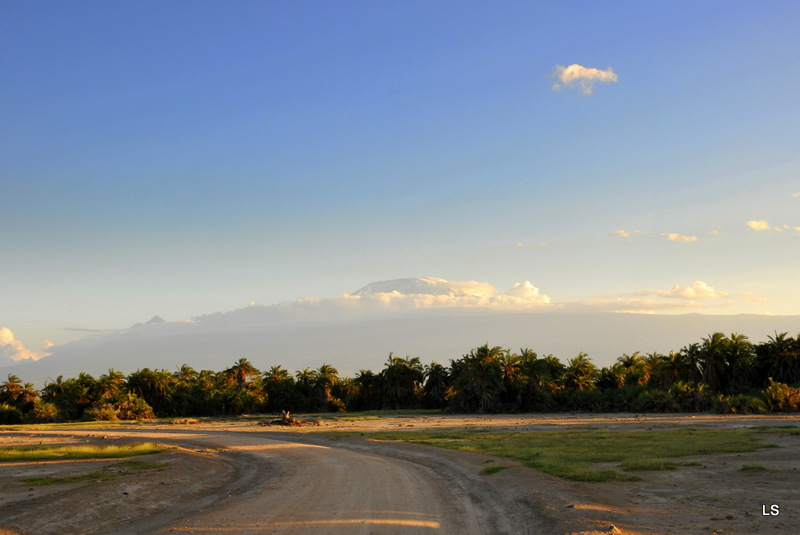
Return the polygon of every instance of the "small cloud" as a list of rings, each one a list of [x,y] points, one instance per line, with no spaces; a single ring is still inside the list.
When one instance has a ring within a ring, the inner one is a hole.
[[[699,239],[695,236],[687,236],[681,235],[677,233],[663,233],[660,235],[666,236],[669,241],[682,242],[694,242]]]
[[[753,220],[746,223],[751,229],[758,231],[769,230],[772,228],[769,223],[765,220],[761,220],[757,221]]]
[[[528,299],[535,299],[539,298],[539,289],[526,280],[521,283],[515,283],[512,288],[506,291],[504,295]]]
[[[791,194],[792,197],[800,197],[800,192],[796,192],[796,193]]]
[[[17,340],[11,330],[6,327],[0,327],[0,354],[14,361],[29,360],[35,361],[49,355],[46,350],[53,346],[52,342],[46,340],[39,352],[26,349],[21,341]]]
[[[710,231],[710,234],[715,235],[719,235],[720,233],[720,231],[714,229]]]
[[[588,68],[577,64],[573,64],[565,67],[558,64],[550,75],[558,80],[552,87],[553,90],[559,90],[563,87],[571,88],[575,86],[579,87],[584,95],[588,96],[593,93],[593,87],[595,83],[614,83],[618,82],[618,77],[611,67],[605,70],[594,68]]]
[[[624,238],[627,238],[635,234],[640,235],[644,233],[644,231],[640,230],[627,231],[627,230],[622,229],[609,233],[609,235],[616,235],[620,236]]]
[[[525,247],[525,244],[524,244],[520,242],[519,242],[515,245],[520,248],[522,247]]]
[[[696,300],[697,299],[717,299],[730,295],[724,292],[719,292],[703,281],[694,281],[689,287],[683,287],[676,283],[671,290],[646,290],[642,292],[638,292],[637,295],[652,295],[669,298]]]
[[[762,292],[742,292],[738,295],[743,298],[746,304],[755,304],[759,305],[766,304],[770,301],[767,299],[762,297]]]

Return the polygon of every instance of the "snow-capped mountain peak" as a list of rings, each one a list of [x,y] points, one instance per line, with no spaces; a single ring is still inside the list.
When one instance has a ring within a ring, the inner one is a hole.
[[[431,277],[407,278],[373,282],[361,288],[351,295],[362,296],[396,292],[405,295],[421,294],[426,295],[445,295],[461,297],[471,296],[478,297],[491,297],[497,293],[496,288],[490,284],[474,281],[460,282]]]

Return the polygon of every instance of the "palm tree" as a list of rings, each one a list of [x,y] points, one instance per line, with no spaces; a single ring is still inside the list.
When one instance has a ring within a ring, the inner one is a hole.
[[[109,369],[107,374],[101,375],[98,379],[96,384],[97,390],[97,396],[99,401],[111,400],[122,393],[123,389],[124,389],[125,377],[123,373],[113,369]]]
[[[717,332],[702,339],[702,343],[699,348],[699,362],[702,372],[702,380],[714,391],[721,392],[727,387],[729,380],[729,372],[725,352],[725,347],[728,340],[723,333]]]
[[[800,382],[800,334],[795,338],[790,337],[785,332],[780,334],[776,332],[774,337],[769,335],[769,341],[758,345],[755,349],[756,357],[755,363],[757,375],[755,379],[756,385],[762,388],[768,386],[770,378],[779,383],[788,384],[794,384]]]
[[[425,379],[423,390],[423,399],[424,403],[427,408],[444,408],[447,402],[448,394],[451,386],[449,373],[444,366],[435,361],[425,367],[424,375]]]
[[[325,409],[331,398],[331,390],[338,380],[338,371],[332,366],[324,363],[316,372],[312,390],[317,403],[317,408]]]
[[[144,400],[154,411],[159,416],[177,415],[173,403],[173,398],[176,391],[178,382],[172,373],[166,370],[151,370],[146,367],[129,375],[127,379],[127,386],[128,390]]]
[[[578,356],[569,360],[563,378],[563,385],[569,390],[589,390],[594,388],[596,380],[599,374],[597,367],[588,359],[586,353],[580,352]]]
[[[0,385],[0,403],[4,402],[17,408],[24,414],[32,410],[35,403],[40,396],[31,383],[27,383],[23,384],[19,377],[10,373],[7,380]]]
[[[498,400],[503,388],[503,370],[500,359],[508,352],[499,346],[489,348],[488,343],[473,350],[468,355],[464,355],[461,360],[451,362],[451,370],[453,378],[455,393],[453,400],[456,409],[468,412],[497,412],[500,408]]]
[[[390,353],[385,369],[381,372],[386,403],[388,408],[392,409],[407,408],[413,405],[413,397],[424,377],[424,370],[418,357],[412,358],[408,356],[404,358],[397,357]]]
[[[262,382],[265,393],[267,397],[267,407],[272,411],[295,410],[296,401],[294,399],[294,382],[288,370],[283,369],[280,365],[274,365],[268,371],[264,373]]]
[[[348,408],[348,410],[372,410],[379,409],[383,406],[381,402],[383,391],[383,379],[382,375],[374,373],[370,370],[361,369],[354,379],[357,386],[357,394],[353,409]]]
[[[240,390],[244,390],[250,378],[261,375],[261,372],[256,368],[245,358],[240,358],[234,366],[230,368],[225,372],[229,379],[231,385],[237,385]]]
[[[730,376],[729,391],[742,392],[750,388],[756,375],[755,364],[755,354],[753,346],[749,341],[747,336],[735,333],[732,333],[728,341],[725,353]]]

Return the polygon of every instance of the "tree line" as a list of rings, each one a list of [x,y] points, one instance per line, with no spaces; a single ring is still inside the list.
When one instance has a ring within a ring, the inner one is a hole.
[[[262,372],[244,357],[223,371],[195,370],[186,364],[176,371],[143,368],[127,376],[113,369],[95,379],[87,373],[48,381],[40,392],[11,374],[0,386],[0,423],[8,424],[90,420],[126,420],[165,417],[217,416],[288,411],[326,412],[426,408],[461,413],[589,411],[682,412],[714,411],[724,413],[795,412],[800,410],[800,338],[776,333],[763,343],[754,344],[741,334],[724,335],[718,332],[669,354],[623,354],[610,366],[598,368],[583,352],[563,363],[552,355],[540,356],[528,347],[516,352],[486,343],[451,361],[449,366],[434,362],[424,366],[418,357],[390,355],[380,373],[362,369],[354,378],[340,377],[336,368],[326,363],[316,369],[303,368],[293,374],[277,364]]]

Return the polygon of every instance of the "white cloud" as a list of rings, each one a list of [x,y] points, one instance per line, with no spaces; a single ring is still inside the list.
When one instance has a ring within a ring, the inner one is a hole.
[[[715,291],[713,287],[702,281],[694,281],[690,286],[686,287],[676,284],[669,290],[646,290],[641,292],[637,292],[638,295],[651,295],[674,299],[686,299],[690,300],[705,299],[717,299],[728,296],[728,293]]]
[[[765,231],[770,230],[776,232],[782,232],[785,230],[794,230],[800,232],[800,227],[794,226],[795,227],[785,224],[782,226],[773,226],[769,224],[767,220],[759,220],[757,221],[753,220],[746,223],[751,229],[758,231]]]
[[[669,241],[682,242],[693,242],[699,239],[695,236],[685,236],[678,233],[663,233],[660,235],[666,236]]]
[[[570,88],[576,86],[580,88],[584,95],[588,96],[593,93],[593,88],[595,83],[614,83],[618,82],[618,77],[611,67],[605,70],[594,68],[588,68],[577,64],[573,64],[566,67],[557,65],[550,76],[559,80],[552,86],[553,90],[560,90],[562,86]]]
[[[796,193],[791,194],[792,197],[800,197],[800,192],[796,192]]]
[[[382,309],[395,310],[448,307],[480,308],[519,310],[550,304],[550,297],[539,293],[539,289],[527,281],[517,283],[504,294],[500,294],[492,284],[475,281],[448,281],[443,279],[425,278],[423,279],[403,279],[373,283],[352,294],[347,294],[331,300],[320,300],[320,303],[329,302],[333,306],[347,304],[362,310]]]
[[[630,232],[623,230],[619,230],[614,233],[616,234],[626,238],[630,236],[631,236],[631,232]]]
[[[753,220],[746,223],[751,229],[758,231],[768,230],[772,229],[769,223],[765,220],[759,220],[757,221]]]
[[[649,289],[600,299],[561,304],[557,303],[550,306],[563,308],[567,310],[587,310],[624,313],[653,314],[664,312],[683,312],[711,307],[716,308],[732,305],[732,301],[720,301],[730,295],[725,292],[718,291],[703,281],[695,281],[688,288],[677,284],[668,290]]]
[[[540,297],[547,297],[545,296],[539,296],[539,289],[526,280],[521,283],[515,283],[512,288],[505,292],[505,295],[522,298],[531,299],[536,299]]]
[[[31,360],[35,361],[51,354],[45,351],[54,345],[50,341],[45,341],[41,350],[38,352],[26,349],[21,341],[16,339],[12,331],[6,327],[0,327],[0,354],[14,361]]]

